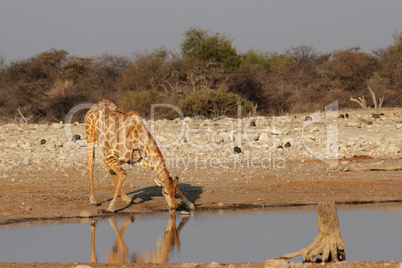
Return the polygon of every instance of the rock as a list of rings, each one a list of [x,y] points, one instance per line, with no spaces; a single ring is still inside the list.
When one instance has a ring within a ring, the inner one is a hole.
[[[347,123],[347,125],[348,127],[359,128],[361,127],[361,122],[356,120],[354,120]]]
[[[185,268],[190,268],[199,267],[201,266],[197,263],[183,263],[179,266]]]
[[[46,139],[41,139],[40,142],[41,145],[46,144]]]
[[[240,147],[236,147],[238,146],[234,147],[234,153],[237,154],[241,153],[242,152]]]
[[[211,262],[208,266],[208,267],[215,268],[219,267],[219,263],[215,262]]]
[[[73,136],[71,140],[72,142],[76,142],[77,140],[81,140],[81,136],[77,134],[73,135]]]
[[[307,118],[306,116],[304,121],[313,121],[313,118],[311,116],[307,116]]]
[[[270,260],[266,260],[264,264],[265,266],[265,268],[286,268],[290,267],[290,265],[286,260],[280,259],[268,259]]]
[[[291,143],[290,142],[286,142],[284,146],[286,148],[287,148],[291,147]]]
[[[187,216],[191,215],[191,212],[187,211],[181,211],[180,215],[183,216]]]
[[[83,218],[89,218],[94,217],[92,213],[88,211],[83,211],[80,213],[80,217]]]
[[[263,132],[259,137],[259,141],[263,143],[269,143],[267,142],[271,141],[271,137],[267,134],[269,133]]]

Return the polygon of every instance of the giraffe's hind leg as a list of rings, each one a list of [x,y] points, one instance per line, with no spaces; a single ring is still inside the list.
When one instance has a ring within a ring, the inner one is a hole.
[[[92,126],[85,130],[87,131],[86,132],[87,146],[88,152],[87,169],[89,174],[90,192],[90,204],[93,206],[97,206],[97,204],[96,199],[94,194],[93,179],[93,173],[94,167],[93,160],[94,162],[95,142],[95,136],[94,131]]]

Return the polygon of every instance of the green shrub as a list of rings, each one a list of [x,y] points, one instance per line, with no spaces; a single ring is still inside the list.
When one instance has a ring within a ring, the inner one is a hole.
[[[141,116],[145,117],[149,117],[151,113],[151,104],[163,103],[164,99],[162,93],[161,93],[155,89],[150,90],[128,91],[127,96],[122,98],[119,104],[126,112],[130,110],[138,112]]]
[[[190,28],[189,30],[185,31],[184,35],[185,39],[183,41],[180,45],[183,56],[192,57],[199,60],[208,61],[212,60],[222,64],[225,70],[230,71],[237,69],[240,63],[240,57],[237,53],[236,48],[232,46],[232,40],[231,40],[225,36],[218,33],[214,34],[210,34],[208,31],[197,28]]]
[[[240,97],[239,95],[232,92],[229,92],[226,85],[221,85],[217,90],[209,89],[201,89],[194,92],[179,100],[179,107],[186,116],[204,116],[208,118],[213,118],[219,116],[226,116],[233,117],[237,115],[238,104],[239,102],[242,104],[241,109],[241,115],[247,115],[247,113],[252,111],[253,106],[251,102],[247,100]]]

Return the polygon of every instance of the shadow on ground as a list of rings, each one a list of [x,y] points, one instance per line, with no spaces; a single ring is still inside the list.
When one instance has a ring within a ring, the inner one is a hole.
[[[149,187],[142,188],[134,191],[126,192],[127,196],[131,197],[132,202],[124,207],[115,212],[120,212],[136,204],[141,204],[151,200],[155,197],[159,197],[163,196],[162,193],[162,187],[158,186],[153,186]],[[186,196],[193,204],[199,199],[202,192],[202,186],[195,186],[188,184],[179,184],[178,187],[185,197]],[[179,204],[177,211],[188,209],[183,204]],[[112,200],[112,198],[104,201],[97,204],[99,206],[103,204]]]

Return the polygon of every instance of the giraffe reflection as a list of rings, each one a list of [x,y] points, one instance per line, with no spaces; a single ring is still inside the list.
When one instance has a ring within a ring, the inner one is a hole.
[[[107,256],[106,263],[116,264],[129,263],[168,263],[170,254],[175,245],[180,249],[180,244],[179,235],[181,230],[188,221],[189,217],[183,217],[179,225],[176,228],[176,215],[170,215],[169,220],[163,233],[163,238],[158,239],[155,249],[149,250],[139,253],[137,253],[130,257],[128,248],[124,242],[123,237],[127,227],[131,225],[134,221],[134,217],[128,217],[123,220],[123,222],[120,232],[117,226],[115,217],[110,217],[109,222],[115,233],[116,237],[115,242]],[[90,262],[97,262],[95,247],[95,233],[97,224],[97,220],[93,220],[91,223],[91,245]]]

